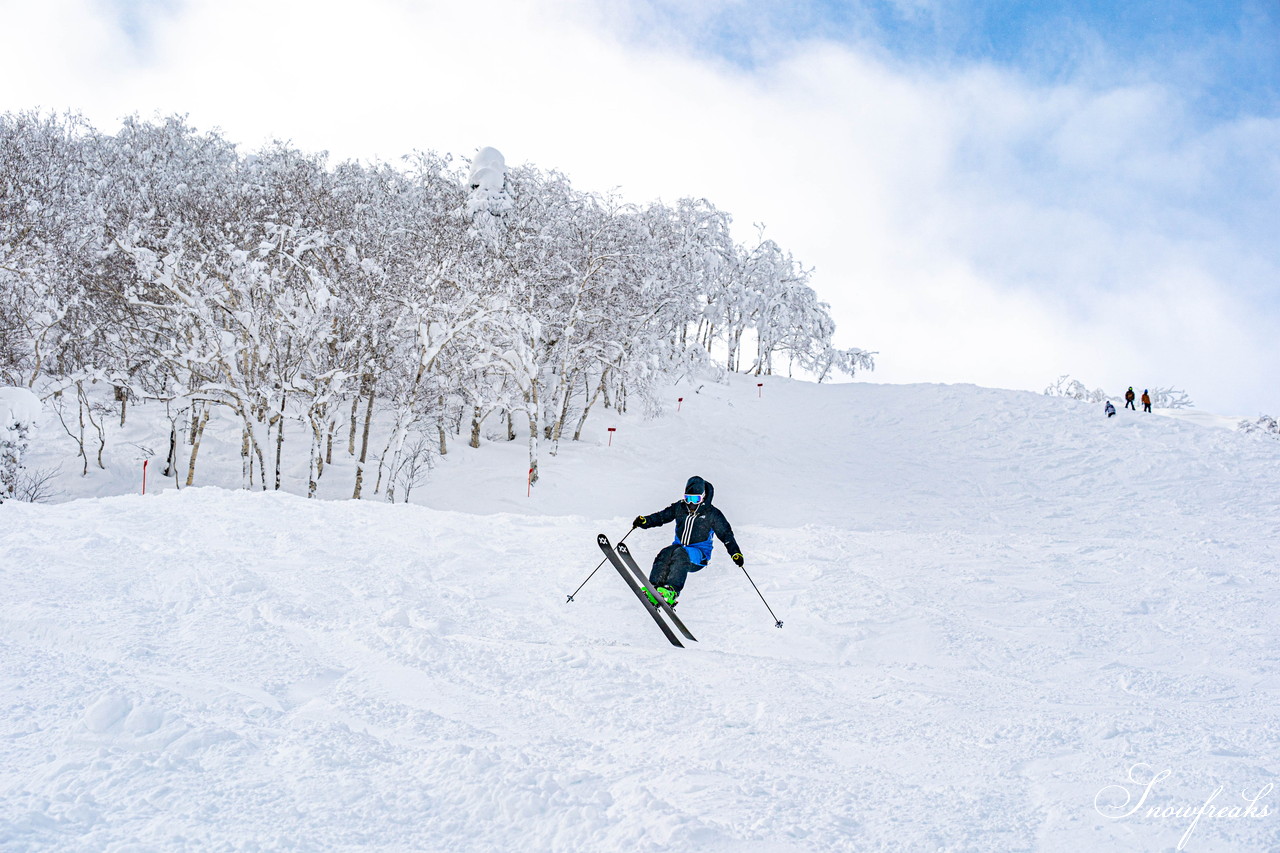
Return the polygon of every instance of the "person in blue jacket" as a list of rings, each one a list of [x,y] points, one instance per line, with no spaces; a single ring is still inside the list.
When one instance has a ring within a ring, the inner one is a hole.
[[[698,571],[705,567],[713,552],[714,537],[718,537],[731,555],[733,562],[740,567],[744,565],[744,559],[729,523],[720,510],[711,504],[714,492],[713,486],[698,475],[688,478],[683,498],[656,513],[639,516],[633,522],[633,527],[650,528],[676,522],[674,541],[656,555],[649,578],[650,584],[673,606],[685,584],[688,573]]]

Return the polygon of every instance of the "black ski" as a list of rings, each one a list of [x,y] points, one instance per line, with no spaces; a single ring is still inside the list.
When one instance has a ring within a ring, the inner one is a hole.
[[[615,568],[623,578],[649,614],[667,638],[674,645],[683,649],[683,645],[663,619],[658,608],[651,603],[631,571],[622,561],[608,539],[604,534],[599,534],[597,538],[598,545]]]
[[[637,564],[625,543],[621,542],[615,547],[623,560],[634,573],[646,592],[658,600],[658,606],[663,610],[683,636],[690,640],[697,641],[676,614],[673,607],[655,591]]]

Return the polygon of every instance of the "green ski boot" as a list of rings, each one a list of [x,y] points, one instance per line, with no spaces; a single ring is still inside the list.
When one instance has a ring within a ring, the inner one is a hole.
[[[674,607],[677,603],[678,591],[671,587],[667,586],[659,586],[656,590],[659,594],[666,602],[670,606]]]

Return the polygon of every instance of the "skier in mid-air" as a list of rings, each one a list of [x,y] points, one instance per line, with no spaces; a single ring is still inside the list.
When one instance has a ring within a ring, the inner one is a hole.
[[[721,539],[736,566],[743,567],[744,559],[729,523],[720,510],[711,504],[714,491],[713,486],[698,476],[688,478],[683,498],[654,514],[638,516],[633,523],[634,527],[645,528],[658,527],[673,521],[677,523],[673,543],[659,552],[655,558],[649,578],[650,583],[669,604],[674,605],[689,573],[701,570],[708,563],[713,551],[713,536]]]

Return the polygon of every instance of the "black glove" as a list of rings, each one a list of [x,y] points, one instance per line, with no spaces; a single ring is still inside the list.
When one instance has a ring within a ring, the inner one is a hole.
[[[739,567],[742,567],[744,564],[744,556],[739,552],[735,553],[731,556],[732,561]]]
[[[637,516],[633,522],[633,527],[646,528],[648,525],[647,519],[643,516]]]

